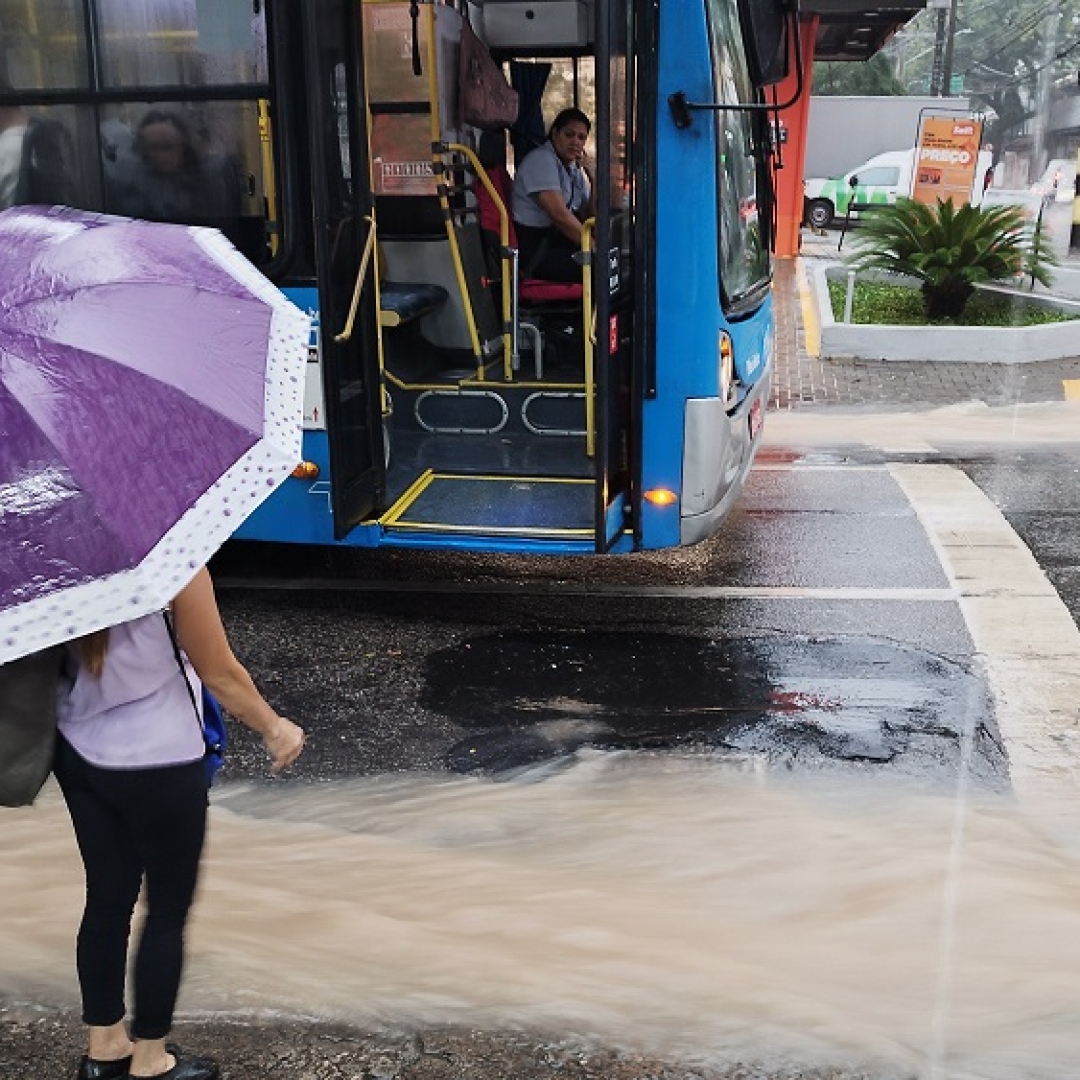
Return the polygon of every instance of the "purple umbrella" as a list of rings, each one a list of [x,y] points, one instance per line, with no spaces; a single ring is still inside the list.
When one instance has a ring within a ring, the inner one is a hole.
[[[243,520],[300,461],[303,380],[310,321],[215,230],[138,221],[71,210],[19,207],[0,213],[0,662],[164,607]]]

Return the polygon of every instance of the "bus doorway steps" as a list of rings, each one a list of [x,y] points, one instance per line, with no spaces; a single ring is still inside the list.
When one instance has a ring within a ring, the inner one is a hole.
[[[577,540],[590,538],[594,531],[594,483],[593,479],[443,473],[427,470],[378,521],[388,531],[448,532],[460,535],[478,535]]]

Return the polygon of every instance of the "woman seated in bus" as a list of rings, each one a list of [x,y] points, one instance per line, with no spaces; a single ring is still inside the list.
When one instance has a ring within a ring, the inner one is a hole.
[[[581,249],[582,222],[595,214],[594,175],[584,149],[592,127],[588,117],[578,108],[566,108],[557,115],[550,128],[547,141],[531,152],[517,166],[513,185],[511,210],[520,250],[521,277],[564,282],[580,282],[582,267],[571,256]]]
[[[109,208],[125,215],[152,220],[223,226],[239,214],[239,191],[235,177],[229,177],[228,161],[205,154],[185,118],[177,112],[155,108],[146,113],[136,128],[132,144],[133,160],[115,163],[110,171],[113,183]]]

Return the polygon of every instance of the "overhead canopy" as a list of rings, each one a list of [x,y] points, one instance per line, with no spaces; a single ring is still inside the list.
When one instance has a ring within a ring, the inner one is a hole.
[[[882,48],[894,34],[926,7],[925,0],[884,0],[878,5],[869,0],[801,0],[800,9],[804,15],[818,15],[819,23],[815,41],[814,59],[820,61],[866,61]]]

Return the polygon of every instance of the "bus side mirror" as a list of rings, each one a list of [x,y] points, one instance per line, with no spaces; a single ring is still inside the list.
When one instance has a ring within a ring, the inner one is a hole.
[[[738,8],[746,49],[746,55],[752,81],[756,87],[774,86],[786,78],[789,72],[790,43],[793,39],[798,49],[796,5],[790,0],[738,0]]]
[[[848,186],[854,190],[859,184],[859,179],[857,174],[853,174],[848,181]]]

